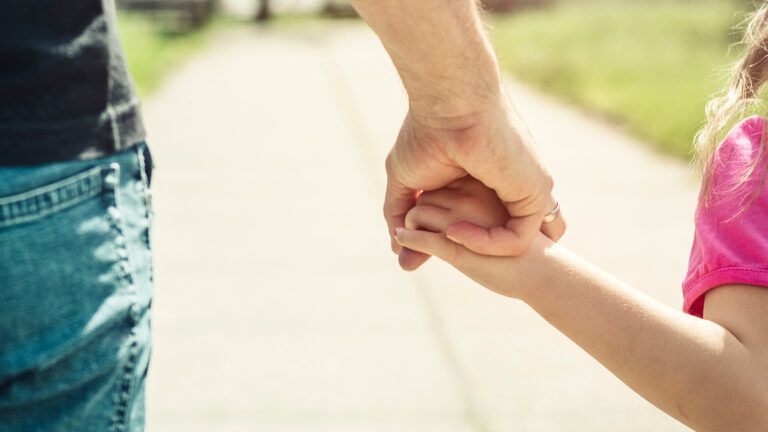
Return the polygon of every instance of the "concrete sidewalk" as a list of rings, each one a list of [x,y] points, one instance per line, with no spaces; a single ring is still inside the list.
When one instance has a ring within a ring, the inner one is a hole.
[[[149,429],[153,432],[300,431],[475,432],[498,431],[686,431],[640,398],[522,304],[488,293],[435,259],[417,273],[401,273],[389,248],[381,208],[384,183],[383,160],[397,133],[407,103],[397,77],[376,38],[360,24],[262,30],[245,28],[223,32],[204,55],[184,66],[148,104],[145,111],[157,165],[155,196],[156,297],[154,307],[155,347],[149,385]],[[695,183],[680,163],[654,155],[621,134],[523,88],[511,84],[510,91],[539,142],[558,183],[558,193],[571,225],[565,244],[640,289],[678,308],[681,302],[680,286],[691,238]]]

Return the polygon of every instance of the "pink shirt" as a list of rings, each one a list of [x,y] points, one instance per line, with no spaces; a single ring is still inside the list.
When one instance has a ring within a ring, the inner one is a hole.
[[[761,139],[766,126],[766,120],[758,115],[744,120],[733,128],[717,150],[713,162],[712,186],[708,192],[709,205],[700,204],[695,216],[695,236],[692,248],[687,275],[683,283],[684,301],[684,311],[702,317],[705,295],[710,289],[729,284],[744,284],[768,287],[768,189],[761,181],[766,168],[765,158],[743,185],[734,190],[733,188],[757,158],[761,156]]]

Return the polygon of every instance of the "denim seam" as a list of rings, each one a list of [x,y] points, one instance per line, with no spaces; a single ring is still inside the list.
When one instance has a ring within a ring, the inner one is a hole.
[[[5,227],[32,221],[46,216],[75,205],[89,198],[96,196],[104,190],[103,178],[113,167],[106,168],[101,166],[89,170],[69,178],[22,193],[0,198],[0,227]],[[28,214],[12,216],[12,207],[20,205],[25,202],[30,206],[43,207],[39,209],[36,208],[27,212]],[[62,192],[69,187],[75,187],[81,185],[85,185],[83,190],[79,190],[70,197],[61,200]],[[47,197],[48,201],[57,203],[43,206],[43,197]],[[2,220],[3,215],[8,215],[8,219]]]
[[[136,367],[138,356],[138,337],[136,329],[138,321],[138,302],[136,292],[134,268],[131,262],[127,244],[129,240],[125,237],[127,232],[123,219],[120,215],[120,200],[118,192],[119,182],[115,186],[113,202],[111,204],[114,210],[108,213],[110,222],[117,239],[118,265],[119,275],[130,297],[130,304],[128,314],[128,318],[131,326],[129,339],[128,358],[122,368],[122,375],[119,382],[116,404],[111,430],[115,432],[124,432],[128,430],[130,413],[128,405],[134,385],[133,375]],[[116,178],[120,178],[119,169]]]

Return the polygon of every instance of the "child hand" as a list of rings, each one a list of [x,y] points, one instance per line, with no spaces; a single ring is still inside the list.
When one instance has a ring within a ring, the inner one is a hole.
[[[502,295],[519,298],[523,287],[520,281],[527,280],[530,276],[526,274],[541,266],[535,261],[552,242],[540,233],[535,239],[529,251],[521,257],[509,257],[489,256],[478,254],[447,238],[451,232],[446,233],[448,227],[464,221],[487,227],[499,226],[508,220],[509,216],[505,207],[493,191],[474,178],[468,176],[454,182],[443,188],[435,191],[424,192],[417,200],[416,205],[406,215],[405,223],[406,227],[396,230],[396,239],[401,245],[413,250],[439,257],[485,287]]]
[[[486,228],[502,226],[508,221],[509,215],[504,205],[499,199],[494,191],[479,181],[469,176],[465,176],[440,189],[422,193],[417,200],[416,204],[407,214],[405,220],[405,227],[409,229],[417,229],[440,233],[446,233],[447,228],[459,222],[469,222]]]

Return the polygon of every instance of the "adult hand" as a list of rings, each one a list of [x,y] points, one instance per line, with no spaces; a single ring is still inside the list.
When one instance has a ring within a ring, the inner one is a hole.
[[[468,173],[495,190],[511,216],[505,225],[487,229],[463,221],[448,228],[447,235],[477,253],[489,255],[519,255],[525,251],[540,228],[553,239],[559,239],[565,228],[562,218],[541,227],[543,216],[553,210],[556,203],[551,193],[552,181],[536,154],[526,130],[502,95],[503,82],[492,46],[486,36],[476,0],[351,0],[355,8],[376,33],[390,56],[408,94],[409,110],[396,143],[387,160],[388,184],[384,210],[391,238],[396,227],[403,227],[405,216],[420,191],[437,189]],[[401,267],[415,270],[428,256],[402,250],[392,237],[393,251],[400,253]]]
[[[552,194],[553,181],[541,162],[526,129],[505,99],[485,109],[470,115],[452,118],[436,118],[420,116],[412,111],[407,114],[396,142],[386,161],[388,179],[384,210],[394,252],[398,253],[401,267],[407,270],[417,269],[430,256],[400,247],[394,237],[395,228],[404,227],[405,215],[412,208],[420,191],[438,189],[467,174],[471,175],[495,191],[509,213],[509,219],[505,225],[487,228],[468,222],[461,222],[451,225],[445,233],[452,240],[479,254],[505,256],[516,256],[525,252],[539,230],[555,241],[564,234],[566,226],[562,215],[550,223],[542,224],[542,218],[556,207],[556,201]]]

